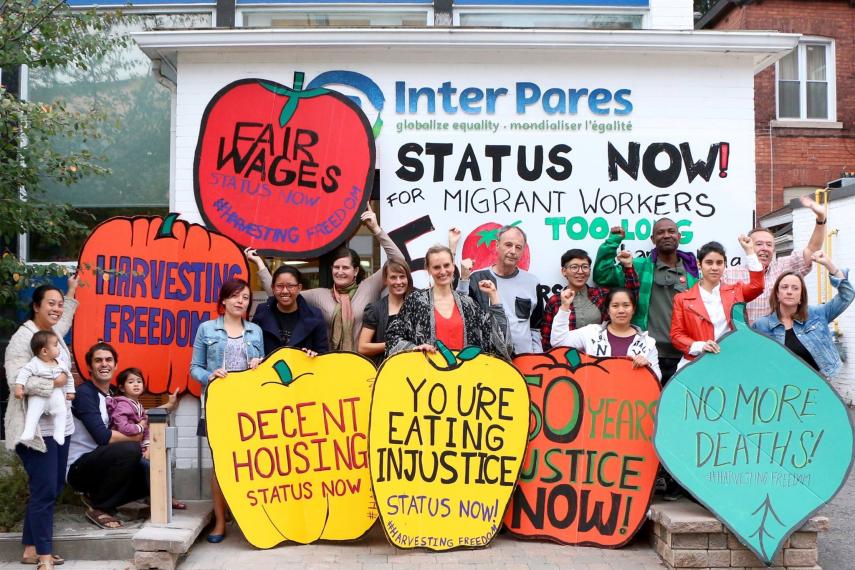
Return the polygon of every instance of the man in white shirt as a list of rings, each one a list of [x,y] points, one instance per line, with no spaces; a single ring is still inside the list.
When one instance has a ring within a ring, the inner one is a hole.
[[[800,198],[802,206],[811,209],[817,218],[812,235],[804,249],[795,248],[790,255],[776,259],[774,236],[767,228],[755,228],[748,235],[752,239],[757,256],[765,271],[765,288],[762,294],[747,304],[748,324],[753,324],[756,320],[771,313],[769,298],[779,276],[786,272],[795,272],[804,277],[811,271],[811,255],[821,248],[825,237],[825,226],[827,218],[825,209],[814,201],[808,194]],[[745,265],[727,268],[723,277],[724,282],[730,284],[749,281],[748,269]]]
[[[526,248],[527,238],[523,230],[515,226],[504,226],[497,231],[497,260],[491,267],[472,272],[472,260],[462,260],[461,265],[461,278],[458,283],[457,291],[470,296],[486,311],[489,306],[489,299],[478,287],[479,282],[486,279],[495,283],[506,315],[515,354],[543,352],[540,335],[540,325],[542,308],[538,308],[537,290],[538,280],[533,274],[519,268],[519,263]]]

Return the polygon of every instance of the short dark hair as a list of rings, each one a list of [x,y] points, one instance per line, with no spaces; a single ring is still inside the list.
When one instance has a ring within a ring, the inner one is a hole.
[[[330,258],[331,262],[343,258],[349,258],[351,263],[357,270],[355,281],[359,284],[365,276],[365,272],[361,264],[361,260],[356,250],[343,246],[335,250]]]
[[[220,289],[217,305],[218,312],[223,315],[224,309],[224,301],[241,291],[245,289],[250,289],[250,301],[246,311],[246,315],[249,314],[252,304],[251,289],[247,281],[239,278],[230,278],[223,283]]]
[[[143,373],[139,368],[134,367],[130,367],[121,371],[118,375],[116,381],[116,385],[120,392],[124,393],[124,385],[130,376],[133,375],[138,376],[143,382],[143,386],[146,387],[145,379]]]
[[[628,288],[622,287],[612,287],[609,291],[605,298],[603,309],[606,318],[608,315],[608,309],[615,295],[622,293],[624,293],[628,296],[633,308],[633,314],[637,309],[637,300],[634,294]]]
[[[33,292],[31,302],[29,306],[28,317],[29,320],[34,320],[35,316],[35,307],[41,305],[42,302],[47,292],[52,291],[56,291],[60,293],[60,296],[63,296],[63,292],[56,286],[50,283],[45,283],[35,288]]]
[[[276,269],[273,274],[272,279],[272,283],[274,284],[279,276],[283,274],[288,274],[292,276],[296,279],[299,284],[303,285],[302,273],[295,267],[287,264],[283,264]]]
[[[592,263],[591,259],[589,255],[586,251],[581,249],[575,248],[566,251],[561,257],[561,267],[564,267],[570,260],[575,259],[586,259],[589,265]]]
[[[111,345],[103,341],[100,341],[91,346],[85,355],[85,361],[90,370],[92,367],[92,360],[96,351],[103,350],[109,351],[112,355],[116,364],[118,364],[118,354],[115,348]]]
[[[30,345],[31,350],[34,355],[38,355],[41,350],[47,346],[50,339],[58,336],[55,332],[46,330],[39,330],[33,334]]]
[[[701,247],[697,252],[697,258],[699,263],[708,255],[711,253],[717,253],[723,256],[726,262],[727,259],[726,252],[722,244],[716,241],[711,241],[701,246]]]

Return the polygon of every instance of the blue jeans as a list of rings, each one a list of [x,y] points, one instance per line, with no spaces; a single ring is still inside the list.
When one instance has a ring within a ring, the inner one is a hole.
[[[58,445],[52,437],[45,437],[46,451],[40,452],[20,444],[16,446],[16,452],[20,458],[28,475],[29,496],[23,528],[22,541],[24,545],[34,545],[38,555],[52,554],[52,542],[53,520],[55,504],[64,486],[66,466],[70,442],[68,437],[62,446]]]

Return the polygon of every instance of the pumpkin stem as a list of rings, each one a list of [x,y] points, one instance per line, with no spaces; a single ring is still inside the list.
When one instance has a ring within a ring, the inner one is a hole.
[[[290,384],[293,380],[293,376],[291,371],[287,363],[283,360],[278,360],[273,366],[274,371],[276,372],[279,378],[280,382],[285,385]]]
[[[154,239],[170,238],[174,238],[173,231],[173,227],[175,222],[181,214],[172,212],[170,213],[164,218],[161,226]]]
[[[565,358],[567,361],[571,370],[575,371],[581,364],[581,357],[576,349],[569,349],[565,354]]]

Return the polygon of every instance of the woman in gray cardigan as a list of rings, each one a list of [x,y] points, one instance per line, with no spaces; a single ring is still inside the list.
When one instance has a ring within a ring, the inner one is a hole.
[[[306,302],[320,310],[327,325],[331,351],[356,351],[358,346],[358,338],[362,325],[364,312],[368,304],[378,300],[384,287],[384,281],[380,270],[364,279],[359,279],[364,273],[357,253],[345,246],[335,251],[332,272],[334,284],[332,288],[318,288],[302,291],[301,295]],[[361,220],[379,241],[389,259],[405,265],[406,260],[400,250],[378,224],[375,213],[369,209],[361,215]],[[272,294],[272,285],[271,274],[258,257],[251,252],[247,252],[247,257],[258,265],[258,275],[267,293]]]
[[[70,435],[75,429],[68,400],[67,420],[64,429],[65,443],[59,446],[53,438],[53,425],[50,419],[43,416],[33,439],[21,441],[26,413],[26,395],[49,395],[56,383],[65,384],[65,379],[53,381],[32,376],[26,385],[24,399],[10,398],[5,417],[6,447],[18,454],[28,475],[29,495],[22,536],[23,549],[22,564],[38,564],[40,568],[50,569],[63,560],[52,553],[53,512],[56,500],[64,487]],[[33,293],[29,317],[12,336],[5,352],[5,371],[11,394],[19,370],[34,357],[29,344],[33,336],[38,330],[53,331],[59,337],[60,353],[58,359],[70,369],[72,363],[69,350],[63,339],[70,329],[78,303],[74,298],[78,282],[76,275],[68,278],[68,293],[64,296],[56,286],[48,284],[37,287]]]

